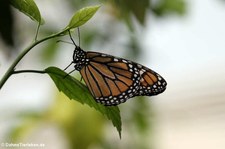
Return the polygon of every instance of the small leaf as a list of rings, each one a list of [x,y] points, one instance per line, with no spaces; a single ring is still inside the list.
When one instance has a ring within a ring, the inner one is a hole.
[[[121,124],[122,126],[119,108],[117,106],[107,107],[100,104],[95,101],[89,91],[86,86],[79,81],[72,77],[68,75],[63,71],[58,68],[54,67],[50,67],[45,70],[49,75],[52,79],[59,90],[60,91],[62,91],[65,95],[71,99],[73,99],[83,104],[86,104],[94,108],[98,111],[107,116],[109,120],[111,120],[114,126],[116,127],[120,137],[121,137]]]
[[[36,4],[33,0],[10,0],[11,5],[17,9],[22,12],[33,20],[39,22],[41,24],[45,23],[44,22],[44,21],[41,17],[40,11],[39,10]]]
[[[186,1],[184,0],[172,0],[174,1],[169,0],[165,0],[155,5],[152,10],[155,14],[159,16],[163,16],[171,14],[176,14],[181,15],[185,14],[186,10]]]
[[[90,19],[92,18],[92,17],[100,7],[100,5],[95,5],[97,6],[92,6],[86,7],[81,9],[75,13],[70,21],[71,22],[67,25],[66,29],[72,29],[80,26],[84,24]]]

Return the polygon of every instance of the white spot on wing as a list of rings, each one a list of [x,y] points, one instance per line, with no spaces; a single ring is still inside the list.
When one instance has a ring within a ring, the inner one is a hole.
[[[127,63],[127,61],[123,59],[122,62]]]
[[[116,62],[120,61],[116,58],[114,58],[114,61]]]

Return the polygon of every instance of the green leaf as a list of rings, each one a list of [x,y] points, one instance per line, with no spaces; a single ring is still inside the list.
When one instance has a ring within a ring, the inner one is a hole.
[[[44,20],[42,20],[40,12],[36,4],[33,0],[10,0],[11,5],[29,17],[33,20],[39,22],[37,23],[43,24],[44,22]]]
[[[66,28],[67,29],[72,29],[80,26],[84,24],[93,17],[93,16],[100,7],[100,5],[95,5],[97,6],[91,6],[83,8],[76,12],[73,16]]]
[[[49,75],[52,79],[59,90],[60,91],[62,91],[65,95],[71,99],[73,99],[83,104],[86,104],[94,108],[98,111],[104,115],[106,115],[108,119],[112,121],[113,125],[116,127],[120,137],[121,139],[121,124],[122,126],[119,108],[116,106],[108,107],[110,106],[104,106],[98,103],[94,100],[87,87],[79,81],[72,77],[68,75],[63,71],[58,68],[54,67],[50,67],[45,70]]]
[[[160,16],[164,16],[170,14],[176,14],[181,15],[185,14],[186,10],[186,1],[184,0],[162,0],[164,1],[160,1],[158,4],[156,3],[155,7],[152,8],[153,12],[157,15]]]

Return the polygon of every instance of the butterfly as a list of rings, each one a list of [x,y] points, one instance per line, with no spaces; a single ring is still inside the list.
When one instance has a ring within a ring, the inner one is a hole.
[[[77,46],[71,36],[70,31],[69,33],[70,37],[74,45],[75,45],[75,49],[73,55],[73,61],[63,70],[66,70],[70,65],[74,64],[74,70],[69,73],[69,74],[76,70],[79,71],[82,77],[90,92],[96,101],[97,102],[102,104],[106,106],[114,106],[126,102],[130,98],[137,96],[151,96],[156,95],[161,93],[166,90],[167,83],[164,78],[154,71],[142,65],[132,61],[103,53],[86,51],[82,50],[79,45]]]

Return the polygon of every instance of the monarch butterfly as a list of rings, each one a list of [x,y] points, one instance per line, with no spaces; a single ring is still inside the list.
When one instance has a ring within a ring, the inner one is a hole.
[[[92,95],[97,102],[102,104],[106,106],[113,106],[117,105],[126,101],[130,98],[137,96],[151,96],[159,94],[163,92],[166,88],[167,83],[164,78],[157,73],[150,69],[140,64],[125,59],[102,53],[96,52],[87,52],[81,49],[80,46],[77,46],[72,38],[72,37],[69,31],[70,38],[75,46],[75,49],[73,55],[73,61],[63,70],[66,70],[71,64],[75,64],[74,66],[74,70],[67,74],[69,74],[76,70],[79,71],[87,86]]]

